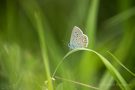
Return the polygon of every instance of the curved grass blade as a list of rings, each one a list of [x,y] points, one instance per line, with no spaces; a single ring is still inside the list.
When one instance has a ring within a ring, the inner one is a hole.
[[[107,51],[114,59],[118,64],[119,64],[125,69],[132,75],[135,77],[135,73],[134,73],[124,66],[118,59],[117,57],[116,59],[116,55],[115,57],[111,52]]]
[[[78,48],[76,49],[75,49],[69,52],[64,56],[62,60],[58,65],[55,70],[52,76],[52,79],[55,75],[55,74],[59,67],[66,58],[70,55],[76,52],[81,50],[90,52],[91,54],[91,52],[94,53],[99,57],[106,67],[110,72],[113,77],[117,82],[118,83],[120,88],[123,90],[130,90],[130,87],[129,89],[128,85],[124,79],[121,75],[115,68],[115,66],[114,68],[110,62],[109,63],[107,59],[97,52],[93,50],[84,48]]]

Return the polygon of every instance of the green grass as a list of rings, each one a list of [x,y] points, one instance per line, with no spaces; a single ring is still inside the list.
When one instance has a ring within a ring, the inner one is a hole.
[[[134,48],[135,42],[135,25],[134,27],[135,19],[135,0],[125,0],[127,1],[120,0],[116,1],[112,0],[107,1],[95,0],[85,0],[81,1],[73,0],[21,0],[1,0],[0,3],[0,90],[66,90],[91,90],[95,89],[106,90],[135,90],[135,79],[134,81],[135,73],[135,67],[134,69],[135,61],[135,46]],[[86,48],[80,48],[73,50],[69,51],[68,43],[69,43],[71,33],[74,26],[80,27],[84,33],[88,36],[89,40],[89,45],[86,50]],[[106,53],[107,50],[110,53]]]
[[[91,53],[91,52],[97,55],[104,64],[108,70],[111,74],[111,75],[117,82],[121,88],[121,89],[126,90],[130,90],[128,86],[128,85],[124,79],[117,70],[113,67],[111,63],[110,62],[109,63],[107,59],[97,52],[93,50],[89,49],[81,48],[77,48],[79,49],[75,49],[66,54],[63,59],[58,65],[56,68],[56,69],[53,74],[52,79],[54,77],[55,79],[55,74],[58,68],[69,55],[75,52],[82,50],[87,51]]]
[[[45,41],[46,43],[44,35],[44,31],[42,23],[42,19],[41,19],[39,14],[36,12],[35,13],[35,18],[37,23],[36,26],[37,24],[37,29],[39,37],[40,45],[42,56],[44,63],[47,77],[48,84],[47,88],[50,90],[53,90],[52,79],[51,80],[50,69],[48,57],[46,44]]]

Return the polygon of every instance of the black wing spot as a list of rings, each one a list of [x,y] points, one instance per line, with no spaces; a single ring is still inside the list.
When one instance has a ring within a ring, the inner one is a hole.
[[[76,34],[77,36],[78,38],[78,33]]]

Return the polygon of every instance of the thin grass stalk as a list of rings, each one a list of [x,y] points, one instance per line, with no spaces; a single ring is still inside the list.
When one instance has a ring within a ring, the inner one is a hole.
[[[41,15],[40,17],[39,13],[35,13],[35,18],[37,25],[37,29],[40,43],[41,52],[44,63],[46,74],[47,75],[48,87],[47,86],[48,90],[53,90],[53,85],[51,76],[50,72],[50,68],[49,63],[47,52],[46,41],[44,34],[44,30],[43,27],[42,23],[43,25],[41,18],[40,19]]]
[[[99,4],[99,0],[92,0],[90,6],[88,13],[88,15],[86,23],[86,28],[88,35],[90,39],[90,42],[89,47],[92,48],[94,47],[95,41],[95,36],[96,30],[97,20],[98,10]]]

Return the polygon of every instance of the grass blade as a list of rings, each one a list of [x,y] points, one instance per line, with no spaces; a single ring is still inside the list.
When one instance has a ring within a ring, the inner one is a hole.
[[[114,59],[114,60],[126,70],[132,75],[135,77],[135,74],[123,65],[118,59],[118,58],[115,57],[111,52],[107,51]]]
[[[56,67],[54,74],[53,75],[54,77],[57,70],[62,63],[67,57],[76,52],[81,50],[90,52],[91,54],[91,52],[96,54],[104,64],[106,67],[110,72],[113,77],[117,82],[122,90],[130,90],[130,87],[129,89],[128,85],[124,79],[118,71],[114,68],[110,62],[108,62],[108,60],[100,54],[97,52],[93,50],[84,48],[77,48],[79,49],[75,49],[66,54],[60,63],[58,64],[57,69]]]
[[[48,58],[46,45],[45,41],[46,43],[46,40],[44,36],[44,30],[42,24],[42,19],[40,17],[39,13],[35,13],[35,19],[37,22],[37,29],[39,37],[40,45],[41,50],[44,63],[47,77],[48,83],[48,88],[49,90],[53,90],[53,86],[50,74],[50,71]]]
[[[67,79],[57,76],[55,76],[56,79],[65,80],[63,81],[71,82],[75,84],[76,84],[86,87],[96,90],[100,89],[99,88],[93,87],[93,86],[82,83],[75,81]]]
[[[93,47],[95,42],[95,34],[96,28],[97,18],[98,8],[99,4],[99,0],[92,0],[90,6],[88,13],[88,16],[86,24],[86,28],[88,35],[90,39],[91,44],[89,44],[89,47]]]

